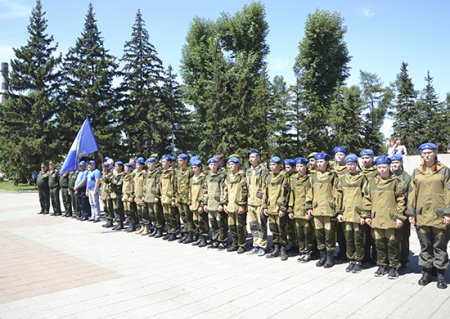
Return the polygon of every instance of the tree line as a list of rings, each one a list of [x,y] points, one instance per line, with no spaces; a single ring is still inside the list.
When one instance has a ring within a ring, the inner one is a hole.
[[[9,86],[8,99],[0,105],[0,170],[26,177],[44,160],[62,161],[86,115],[90,117],[100,150],[98,157],[106,155],[116,158],[157,153],[185,152],[205,157],[215,152],[244,154],[250,148],[259,148],[263,156],[295,157],[314,151],[330,151],[336,145],[345,145],[353,152],[370,147],[377,153],[385,152],[384,138],[380,130],[386,117],[394,119],[394,135],[402,137],[407,147],[414,149],[423,142],[435,141],[441,149],[446,148],[450,134],[449,116],[450,94],[441,102],[435,91],[431,74],[427,72],[424,90],[416,91],[408,72],[408,63],[402,62],[395,83],[384,85],[376,73],[360,71],[360,85],[348,86],[350,54],[344,39],[347,28],[340,13],[318,9],[308,15],[303,37],[299,42],[299,52],[293,64],[296,82],[288,85],[282,76],[268,77],[267,56],[270,50],[266,38],[269,30],[264,7],[261,3],[250,3],[234,14],[222,13],[215,21],[195,16],[190,26],[182,52],[180,72],[183,83],[178,83],[177,75],[169,64],[166,68],[152,43],[142,13],[137,11],[129,40],[125,42],[122,58],[118,58],[109,53],[97,24],[92,3],[88,8],[82,33],[64,56],[57,52],[57,44],[47,32],[47,22],[41,1],[37,0],[31,14],[28,30],[29,38],[24,46],[14,49],[15,58],[11,60],[11,73],[6,77]]]

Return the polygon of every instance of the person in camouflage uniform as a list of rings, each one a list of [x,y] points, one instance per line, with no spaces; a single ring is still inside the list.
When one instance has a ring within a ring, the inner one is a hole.
[[[447,289],[447,282],[445,276],[449,262],[447,250],[450,234],[450,169],[438,161],[437,156],[437,146],[432,143],[424,143],[419,148],[422,160],[422,164],[414,170],[412,175],[411,190],[408,197],[408,205],[407,214],[411,223],[416,225],[417,234],[420,244],[419,264],[422,268],[422,276],[419,281],[419,285],[424,286],[431,282],[431,275],[433,268],[437,270],[437,287],[441,289]]]
[[[163,236],[163,231],[165,223],[164,218],[161,202],[157,200],[157,194],[158,186],[160,181],[161,169],[158,165],[157,161],[155,157],[151,157],[147,159],[147,173],[145,177],[144,184],[144,204],[146,205],[149,215],[150,220],[154,227],[152,231],[149,235],[151,237],[159,238]]]
[[[56,167],[54,163],[50,161],[49,164],[49,177],[48,181],[50,190],[50,197],[51,203],[53,210],[52,216],[57,216],[62,215],[61,209],[60,206],[60,195],[59,172],[56,168]]]
[[[289,219],[294,221],[297,235],[300,256],[296,261],[305,263],[310,261],[313,247],[314,237],[314,229],[312,223],[312,215],[307,213],[306,208],[307,207],[306,198],[311,196],[310,192],[312,191],[311,187],[310,176],[308,169],[308,159],[300,157],[296,159],[296,166],[297,174],[290,177],[290,191],[288,209],[288,215]]]
[[[345,175],[347,171],[345,163],[345,158],[348,153],[348,151],[345,147],[341,146],[337,146],[333,148],[334,160],[334,164],[333,169],[338,177]],[[337,223],[336,235],[339,248],[339,251],[336,257],[345,261],[346,255],[346,241],[344,233],[344,223]]]
[[[137,216],[141,227],[137,233],[144,236],[149,234],[150,218],[149,219],[148,209],[144,201],[144,186],[146,175],[146,169],[145,162],[144,158],[140,157],[136,159],[136,171],[134,174],[134,202],[136,203],[137,211]]]
[[[312,189],[311,196],[307,198],[307,213],[314,215],[314,223],[315,235],[317,242],[317,247],[320,253],[320,258],[316,265],[318,267],[323,267],[328,268],[333,267],[335,263],[334,258],[334,254],[336,243],[336,198],[336,192],[337,176],[329,167],[330,156],[322,152],[316,154],[315,157],[317,167],[317,171],[311,175],[311,181]]]
[[[77,197],[76,191],[74,190],[75,184],[77,178],[78,170],[72,170],[74,171],[69,171],[69,194],[71,202],[72,214],[71,216],[74,218],[80,218],[80,209]]]
[[[59,184],[60,184],[62,198],[63,204],[65,211],[64,217],[68,217],[72,216],[72,205],[70,196],[69,191],[69,183],[70,171],[67,171],[62,174],[60,174]]]
[[[168,229],[167,234],[163,236],[164,240],[175,241],[180,228],[179,217],[176,206],[177,182],[176,172],[172,166],[174,159],[171,155],[163,155],[161,158],[161,162],[162,172],[160,176],[157,192],[157,201],[162,204],[164,218],[167,224]]]
[[[208,213],[212,232],[212,236],[210,246],[207,248],[217,248],[221,250],[225,249],[227,244],[227,231],[228,233],[227,214],[223,211],[219,212],[220,200],[221,195],[224,185],[225,175],[223,170],[220,170],[219,159],[213,157],[207,160],[210,171],[206,177],[203,189],[204,191],[204,205],[203,210]]]
[[[350,262],[346,268],[346,272],[359,273],[362,269],[362,262],[364,258],[365,239],[366,229],[365,219],[371,216],[361,209],[364,196],[367,192],[368,184],[367,178],[358,170],[358,157],[354,154],[349,154],[344,160],[346,167],[346,173],[338,177],[339,181],[337,185],[337,221],[343,226],[346,242],[346,251],[347,257]]]
[[[48,182],[50,173],[48,172],[48,168],[46,164],[42,162],[40,171],[38,174],[36,184],[38,188],[39,199],[41,208],[41,210],[38,214],[49,214],[50,204],[50,193],[49,186]]]
[[[386,156],[380,156],[374,161],[379,175],[369,181],[367,196],[364,197],[364,209],[367,213],[370,212],[370,217],[365,219],[365,222],[372,227],[377,253],[377,263],[379,267],[375,273],[375,277],[380,277],[386,274],[389,266],[388,279],[396,279],[399,275],[398,269],[400,266],[400,244],[401,228],[406,217],[404,214],[405,208],[405,184],[398,179],[391,173],[390,168],[391,159]]]
[[[230,231],[232,240],[231,246],[226,250],[229,252],[237,251],[238,255],[244,253],[246,249],[246,240],[247,234],[246,221],[247,201],[248,191],[245,173],[240,170],[240,159],[233,157],[228,160],[229,170],[225,179],[223,191],[221,200],[221,204],[218,209],[220,212],[224,211],[228,216],[228,227]]]
[[[104,213],[105,211],[106,223],[101,227],[109,228],[113,228],[114,212],[114,206],[113,201],[111,197],[111,182],[113,177],[113,173],[110,165],[108,162],[104,162],[102,166],[101,189],[100,198],[102,201],[103,207]]]
[[[285,225],[285,231],[287,235],[287,240],[288,244],[286,249],[289,255],[297,255],[299,250],[298,243],[299,241],[297,237],[296,225],[294,220],[287,217]],[[283,173],[287,175],[287,180],[289,185],[292,176],[297,175],[296,166],[296,159],[284,159],[284,169]]]
[[[270,173],[266,180],[266,185],[263,193],[262,210],[263,214],[269,217],[269,227],[272,234],[272,240],[274,245],[274,249],[271,253],[266,255],[267,258],[274,258],[280,256],[282,261],[288,260],[288,256],[286,250],[287,238],[286,227],[288,218],[287,214],[289,194],[289,175],[281,171],[281,159],[278,157],[272,157],[270,160]]]
[[[198,159],[194,159],[196,160],[191,161],[191,165],[193,173],[194,174],[190,180],[189,195],[189,208],[193,216],[193,227],[191,233],[197,233],[198,241],[192,244],[201,248],[206,246],[209,232],[208,213],[204,211],[203,206],[204,200],[203,187],[205,180],[205,175],[203,172],[203,167],[201,161]]]
[[[177,158],[178,160],[178,169],[176,170],[177,184],[176,203],[180,217],[184,227],[183,232],[178,242],[182,243],[187,238],[188,234],[193,232],[192,226],[194,228],[193,215],[189,208],[188,199],[190,180],[194,174],[188,164],[188,160],[189,158],[187,154],[179,154]]]
[[[122,195],[123,181],[125,174],[123,170],[124,166],[123,161],[116,161],[115,164],[115,171],[116,173],[112,175],[111,182],[111,198],[113,201],[113,208],[116,215],[116,219],[117,225],[112,228],[114,230],[120,230],[124,229],[124,205],[122,199]]]
[[[134,198],[134,182],[133,163],[125,163],[124,166],[125,170],[125,174],[123,178],[122,191],[122,198],[125,215],[127,216],[128,221],[129,225],[126,231],[131,232],[135,231],[138,223],[137,212],[136,204]]]

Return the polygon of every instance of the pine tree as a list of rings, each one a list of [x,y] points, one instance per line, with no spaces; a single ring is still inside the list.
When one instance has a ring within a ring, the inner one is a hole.
[[[298,85],[302,91],[301,97],[303,111],[303,135],[301,139],[305,141],[305,145],[308,151],[329,149],[333,142],[329,138],[329,121],[328,117],[331,99],[339,83],[344,84],[349,74],[348,62],[350,58],[346,44],[343,38],[346,31],[342,18],[339,13],[320,10],[316,10],[313,14],[309,15],[305,27],[305,37],[299,44],[299,53],[296,59],[294,69]]]
[[[418,129],[421,125],[420,120],[420,113],[416,103],[416,98],[417,94],[414,90],[414,86],[410,77],[409,76],[407,68],[408,64],[402,61],[400,72],[397,77],[396,84],[397,95],[394,107],[394,122],[393,126],[394,130],[394,136],[401,137],[404,141],[405,145],[410,148],[415,149],[420,145],[421,138]]]
[[[99,152],[116,158],[124,153],[119,147],[120,131],[114,114],[117,109],[117,103],[115,90],[113,86],[113,80],[116,75],[117,65],[114,58],[104,47],[104,43],[101,33],[98,29],[92,4],[90,4],[85,19],[84,28],[74,47],[70,48],[64,60],[63,65],[66,105],[61,114],[61,124],[66,133],[65,141],[72,141],[86,115],[90,117],[92,127],[100,149]],[[67,148],[71,146],[67,144]]]
[[[54,56],[58,45],[54,44],[53,36],[47,34],[47,21],[40,0],[37,0],[35,6],[32,11],[28,28],[29,37],[26,45],[19,48],[14,49],[15,57],[11,62],[12,70],[9,80],[9,99],[0,108],[0,160],[2,170],[16,174],[23,180],[29,177],[33,170],[38,170],[40,161],[60,160],[56,140],[57,135],[56,126],[56,115],[58,111],[58,80],[60,75],[58,69],[61,60],[60,56]]]
[[[372,149],[377,154],[381,154],[383,151],[383,135],[380,131],[385,117],[394,97],[392,90],[388,87],[384,87],[378,76],[374,73],[364,72],[366,71],[360,71],[360,81],[362,92],[362,96],[365,106],[363,111],[364,123],[364,148]]]
[[[158,150],[164,138],[160,136],[158,130],[161,130],[156,121],[161,111],[159,108],[161,96],[160,87],[163,80],[164,70],[162,65],[162,61],[158,58],[156,48],[150,43],[148,31],[145,26],[145,22],[139,9],[132,29],[131,39],[124,44],[124,54],[121,60],[124,64],[121,73],[122,79],[122,83],[120,87],[121,97],[121,106],[120,117],[121,128],[126,138],[125,143],[129,154],[144,154],[151,150]]]

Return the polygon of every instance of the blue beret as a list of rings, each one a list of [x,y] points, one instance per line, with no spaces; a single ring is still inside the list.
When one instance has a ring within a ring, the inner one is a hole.
[[[345,163],[349,163],[350,162],[354,163],[358,163],[358,159],[357,155],[353,154],[350,154],[346,156],[344,160]]]
[[[192,163],[195,161],[201,161],[200,157],[198,156],[194,156],[192,157],[191,157],[189,162],[191,165],[195,165]]]
[[[101,165],[104,167],[108,167],[111,165],[107,162],[105,162]]]
[[[176,161],[176,157],[173,155],[169,155],[169,161],[174,162]]]
[[[329,161],[330,159],[330,155],[326,154],[328,153],[321,152],[316,154],[315,153],[314,158],[317,160],[321,160],[321,159]]]
[[[116,160],[115,165],[122,166],[124,165],[122,161],[117,161]]]
[[[425,143],[419,146],[419,151],[420,155],[423,151],[423,150],[428,149],[434,151],[438,150],[437,149],[437,145],[433,143],[428,142],[426,143]]]
[[[359,154],[360,158],[361,157],[365,155],[370,156],[374,156],[374,154],[373,150],[369,149],[366,149],[362,150]]]
[[[309,163],[308,159],[301,157],[297,157],[295,160],[295,161],[297,165],[300,164],[307,165]]]
[[[336,146],[335,148],[334,146],[333,153],[333,154],[337,154],[335,153],[341,152],[345,154],[348,154],[348,152],[346,148],[342,146]]]
[[[79,166],[86,166],[86,161],[80,161],[79,164]]]
[[[144,165],[145,163],[145,161],[143,157],[139,157],[136,161],[137,165],[138,164]]]
[[[275,163],[280,164],[281,162],[281,158],[277,156],[274,156],[276,157],[272,157],[270,160],[270,163]]]
[[[151,163],[156,162],[156,159],[153,157],[149,157],[146,161],[147,163]]]
[[[260,154],[260,152],[259,151],[255,149],[251,149],[251,150],[247,152],[247,156],[250,156],[252,154]]]
[[[132,168],[132,164],[130,163],[125,163],[124,166],[127,167]]]
[[[209,158],[207,162],[208,164],[213,163],[217,163],[220,161],[216,158],[214,157],[210,157],[212,158]]]
[[[284,165],[287,166],[289,166],[294,167],[296,164],[295,160],[291,159],[285,159],[284,161]]]
[[[391,161],[401,161],[403,160],[403,156],[399,154],[395,154],[391,156]]]
[[[94,165],[96,165],[96,162],[94,160],[90,160],[89,163],[89,164]]]
[[[228,163],[231,163],[240,164],[240,160],[238,158],[234,157],[230,158],[228,161]]]
[[[190,157],[186,154],[183,153],[178,155],[178,159],[184,159],[182,160],[187,159]]]
[[[190,164],[193,166],[202,166],[202,163],[200,159],[193,159],[195,160],[191,160]]]
[[[376,164],[374,165],[390,164],[392,159],[387,156],[380,156],[376,158],[374,162]]]
[[[104,157],[104,160],[105,162],[111,158],[108,157]]]
[[[166,160],[170,160],[170,155],[164,154],[166,155],[162,155],[161,159]]]

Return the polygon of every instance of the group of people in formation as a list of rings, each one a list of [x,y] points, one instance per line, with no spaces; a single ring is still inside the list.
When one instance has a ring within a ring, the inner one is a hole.
[[[53,215],[62,215],[58,195],[60,187],[66,215],[83,220],[100,221],[100,199],[106,216],[104,227],[201,247],[287,260],[289,256],[298,256],[298,262],[306,263],[314,258],[317,267],[329,268],[335,266],[335,258],[348,259],[347,272],[358,273],[362,271],[366,262],[377,263],[376,277],[398,278],[400,269],[408,264],[410,229],[414,224],[420,244],[419,264],[422,268],[422,275],[418,284],[424,286],[436,279],[438,288],[445,289],[447,285],[445,274],[448,264],[447,246],[450,234],[450,170],[437,160],[437,145],[427,142],[419,147],[422,163],[411,176],[403,170],[401,154],[375,157],[373,150],[365,149],[357,155],[348,153],[346,147],[338,146],[333,149],[334,162],[326,152],[313,153],[308,156],[282,160],[277,155],[268,160],[268,166],[262,162],[258,150],[249,150],[245,164],[236,153],[227,158],[219,152],[204,163],[196,156],[190,158],[187,154],[141,157],[125,162],[105,158],[100,171],[93,160],[79,162],[79,169],[59,175],[53,163],[43,164],[37,180],[42,214],[49,214],[50,198],[54,210]],[[247,248],[247,224],[252,234],[252,246]],[[272,248],[268,245],[268,227],[272,235]]]

